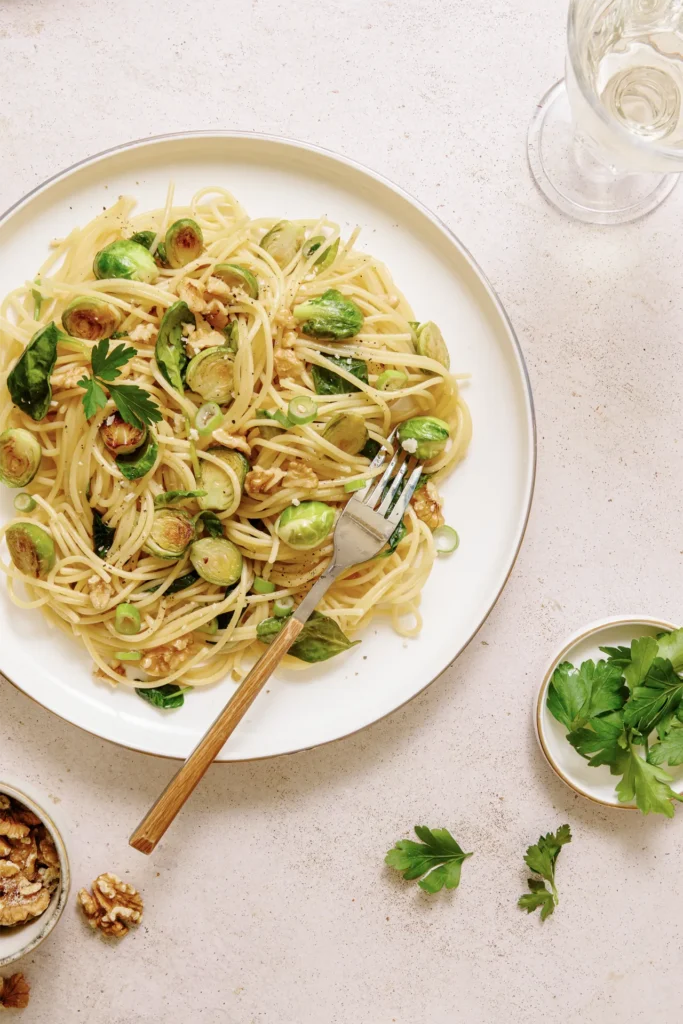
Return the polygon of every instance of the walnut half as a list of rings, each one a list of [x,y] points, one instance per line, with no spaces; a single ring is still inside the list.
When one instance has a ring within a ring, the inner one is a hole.
[[[51,836],[38,817],[22,805],[3,796],[0,806],[0,927],[10,927],[24,923],[40,915],[48,908],[53,893],[59,884],[60,876],[59,858]]]
[[[78,892],[78,901],[88,922],[93,929],[98,929],[105,935],[120,938],[127,934],[130,924],[139,924],[143,911],[143,902],[141,896],[133,886],[124,882],[113,873],[103,873],[92,884],[92,894],[84,888]]]
[[[0,1006],[9,1009],[22,1009],[27,1007],[30,999],[30,986],[22,973],[17,973],[6,978],[0,977]]]

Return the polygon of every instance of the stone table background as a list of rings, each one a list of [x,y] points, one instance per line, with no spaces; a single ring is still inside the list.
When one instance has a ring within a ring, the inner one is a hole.
[[[73,161],[132,138],[185,129],[249,129],[306,139],[360,160],[390,177],[433,209],[461,236],[491,277],[520,335],[534,386],[539,428],[539,476],[527,538],[507,589],[484,628],[453,667],[410,705],[357,736],[321,749],[265,762],[215,766],[153,860],[128,848],[126,836],[171,774],[171,764],[116,748],[63,723],[0,680],[0,768],[47,788],[71,822],[70,841],[76,886],[111,868],[135,880],[146,896],[145,924],[114,950],[88,930],[71,904],[56,932],[22,966],[34,986],[23,1024],[154,1024],[170,1019],[216,1024],[498,1024],[602,1024],[679,1019],[683,883],[678,863],[683,821],[650,820],[583,802],[553,777],[537,750],[529,711],[541,671],[566,635],[593,618],[634,610],[681,620],[683,450],[680,443],[683,313],[681,309],[683,188],[648,220],[622,228],[600,229],[570,223],[544,204],[526,172],[525,134],[534,103],[562,71],[565,0],[301,0],[194,0],[5,0],[0,6],[0,209]],[[460,891],[430,898],[383,868],[383,853],[416,822],[449,826],[476,856],[466,863]],[[568,819],[576,837],[561,861],[561,907],[544,926],[515,908],[525,875],[521,857],[528,842]]]

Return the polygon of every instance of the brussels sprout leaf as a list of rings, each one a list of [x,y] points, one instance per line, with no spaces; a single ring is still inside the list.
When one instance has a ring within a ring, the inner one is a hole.
[[[205,496],[207,492],[204,490],[172,490],[159,494],[154,497],[154,508],[160,508],[165,507],[176,503],[185,500],[193,499]]]
[[[340,394],[356,392],[360,389],[340,375],[327,368],[313,364],[311,370],[316,393],[321,395]],[[325,353],[325,359],[339,366],[352,375],[367,384],[368,380],[367,362],[350,357],[329,355]]]

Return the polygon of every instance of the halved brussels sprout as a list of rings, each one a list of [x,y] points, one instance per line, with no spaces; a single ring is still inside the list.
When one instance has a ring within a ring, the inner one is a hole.
[[[443,365],[446,369],[450,369],[450,360],[449,353],[441,332],[437,325],[432,321],[417,325],[415,347],[419,355],[433,359]]]
[[[195,537],[195,527],[193,519],[189,514],[181,509],[173,508],[162,508],[154,512],[152,529],[143,547],[143,551],[158,558],[169,560],[178,560]]]
[[[233,543],[225,538],[206,537],[194,542],[190,550],[190,560],[195,570],[205,581],[220,586],[231,586],[239,580],[242,572],[243,560],[242,554]]]
[[[201,488],[206,491],[206,495],[199,499],[199,505],[203,510],[225,511],[234,504],[234,496],[233,485],[227,473],[213,463],[202,460],[198,482]],[[233,470],[237,477],[240,485],[240,500],[242,486],[250,467],[248,461],[241,453],[221,447],[212,447],[206,450],[218,458]]]
[[[303,228],[287,220],[278,222],[261,240],[261,248],[268,252],[281,268],[288,266],[296,256],[303,243],[305,233]]]
[[[434,458],[445,448],[450,436],[449,425],[444,421],[435,417],[414,417],[401,423],[398,429],[398,439],[403,449],[421,459],[426,460]]]
[[[222,333],[226,339],[226,345],[232,353],[237,353],[239,348],[239,326],[237,320],[234,320],[227,324]]]
[[[96,254],[93,263],[93,271],[96,278],[101,279],[119,278],[152,284],[158,279],[158,271],[155,261],[149,252],[144,246],[130,240],[121,239],[111,243]]]
[[[362,312],[355,302],[345,297],[337,289],[329,289],[321,295],[295,306],[292,312],[295,319],[302,321],[301,329],[303,333],[323,340],[338,340],[353,337],[362,329],[364,318]]]
[[[147,437],[147,426],[139,428],[130,424],[124,420],[120,413],[116,412],[108,416],[102,423],[99,429],[100,435],[105,445],[115,456],[127,454],[134,452],[143,445]]]
[[[335,517],[335,512],[333,508],[325,503],[318,501],[304,501],[297,505],[291,505],[282,512],[276,521],[275,528],[277,534],[286,544],[297,550],[308,550],[317,547],[323,543],[333,528]]]
[[[140,448],[127,455],[118,456],[116,463],[123,476],[130,481],[146,475],[154,466],[158,453],[158,445],[154,436],[151,431],[147,433],[147,438]]]
[[[191,359],[186,370],[186,383],[188,388],[199,395],[206,401],[212,401],[221,405],[229,403],[233,399],[235,383],[234,375],[235,363],[234,354],[226,344],[202,350]]]
[[[217,277],[230,287],[243,289],[246,294],[254,299],[258,298],[259,292],[258,281],[252,272],[247,268],[238,264],[222,263],[217,265],[213,268],[212,275]]]
[[[143,245],[146,249],[150,250],[156,236],[156,232],[147,230],[135,233],[130,240]],[[168,267],[168,262],[166,256],[166,250],[164,242],[160,241],[157,245],[155,252],[153,255],[157,266]]]
[[[23,428],[11,428],[0,434],[0,480],[9,487],[18,488],[23,487],[34,478],[41,464],[42,450],[40,444],[31,432]]]
[[[10,555],[16,568],[25,575],[37,579],[46,577],[55,564],[55,547],[51,536],[41,527],[36,524],[23,522],[11,525],[6,531],[5,536]]]
[[[187,265],[198,257],[204,249],[204,243],[202,231],[198,223],[190,218],[182,218],[171,225],[166,232],[165,241],[165,257],[172,268],[177,269]]]
[[[313,263],[313,269],[316,274],[321,272],[329,267],[334,261],[337,255],[339,247],[339,237],[330,245],[329,245]],[[325,236],[312,236],[306,243],[303,248],[303,256],[307,259],[325,245],[328,239]]]
[[[332,418],[324,429],[322,436],[326,440],[348,454],[356,455],[364,448],[369,436],[364,419],[360,414],[354,413],[349,414],[339,413]]]
[[[67,306],[62,315],[62,326],[69,336],[96,342],[105,338],[110,338],[119,328],[123,319],[123,315],[117,307],[102,299],[80,296],[75,299]]]

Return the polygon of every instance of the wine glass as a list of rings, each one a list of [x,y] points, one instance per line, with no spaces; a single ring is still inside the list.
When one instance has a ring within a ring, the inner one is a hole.
[[[528,160],[533,177],[545,197],[564,213],[582,221],[599,224],[616,224],[630,222],[654,210],[672,191],[683,168],[683,0],[570,0],[567,35],[566,78],[551,88],[538,105],[528,135]]]

